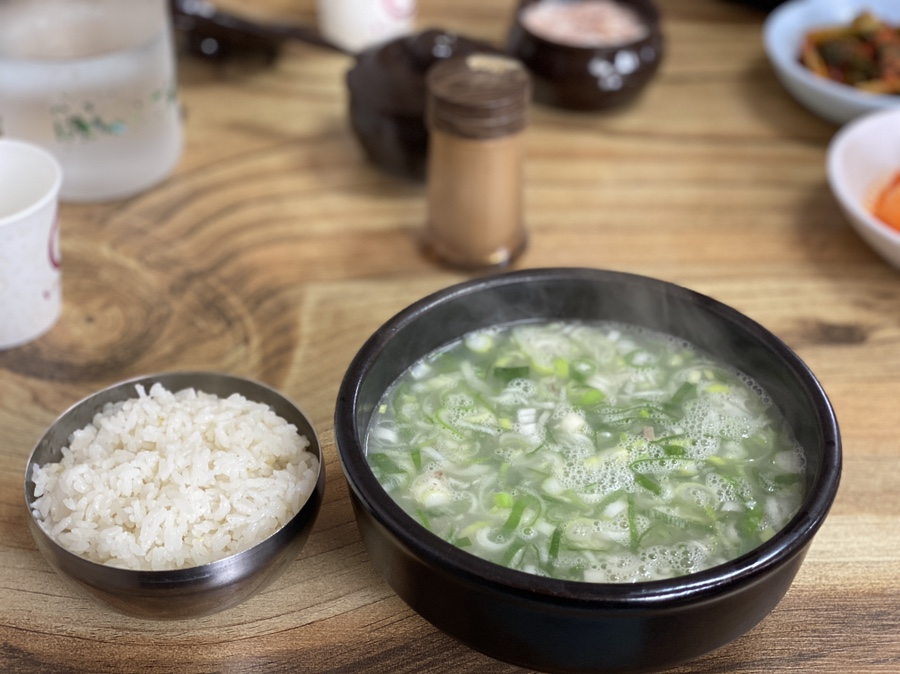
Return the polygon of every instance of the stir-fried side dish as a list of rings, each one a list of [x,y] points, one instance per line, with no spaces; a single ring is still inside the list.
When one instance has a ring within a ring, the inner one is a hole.
[[[751,379],[679,339],[620,323],[514,323],[474,332],[417,362],[389,388],[374,414],[367,433],[367,458],[376,477],[401,507],[438,536],[485,559],[531,573],[591,582],[628,582],[673,577],[709,568],[751,550],[783,527],[798,509],[804,494],[804,454],[781,415],[763,390]]]
[[[803,64],[815,73],[835,81],[875,93],[890,94],[900,94],[900,28],[889,25],[869,12],[862,12],[847,26],[836,26],[818,29],[807,34],[802,46],[800,59]]]

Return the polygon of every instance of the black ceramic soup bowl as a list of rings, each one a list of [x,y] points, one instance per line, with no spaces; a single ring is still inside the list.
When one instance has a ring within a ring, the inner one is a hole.
[[[432,624],[474,649],[509,663],[550,672],[644,672],[661,670],[703,655],[743,635],[773,610],[790,586],[835,497],[841,472],[841,447],[838,427],[831,405],[816,378],[794,352],[773,334],[746,316],[714,299],[666,282],[630,274],[579,268],[523,270],[474,280],[439,291],[402,310],[372,335],[351,362],[341,385],[335,413],[336,440],[359,531],[374,566],[403,600]],[[473,329],[528,319],[612,320],[644,326],[680,337],[739,368],[763,386],[783,413],[806,452],[806,496],[796,516],[767,542],[731,562],[674,579],[622,584],[563,581],[524,573],[487,562],[440,539],[404,512],[380,486],[367,464],[364,445],[367,425],[384,391],[415,360]]]
[[[551,40],[528,30],[521,20],[522,12],[542,0],[523,0],[519,3],[507,40],[507,52],[524,63],[532,75],[534,99],[543,104],[566,109],[587,111],[598,110],[622,105],[634,99],[654,77],[663,58],[664,44],[658,9],[652,0],[619,0],[619,4],[632,8],[647,26],[647,33],[643,38],[614,46],[575,46]]]

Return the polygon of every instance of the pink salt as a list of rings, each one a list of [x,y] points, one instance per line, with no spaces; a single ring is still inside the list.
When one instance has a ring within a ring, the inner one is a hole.
[[[525,28],[535,35],[556,43],[581,47],[592,47],[615,46],[630,43],[643,38],[648,34],[648,27],[634,10],[611,0],[544,0],[527,7],[521,14],[521,21]]]

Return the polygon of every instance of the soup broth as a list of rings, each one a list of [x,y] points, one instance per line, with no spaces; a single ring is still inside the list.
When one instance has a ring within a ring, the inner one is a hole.
[[[445,540],[487,560],[530,573],[587,582],[633,582],[668,578],[704,570],[750,551],[783,527],[798,510],[804,495],[804,454],[781,414],[763,389],[749,377],[684,341],[643,328],[619,323],[552,322],[510,324],[472,332],[414,363],[384,394],[367,429],[366,456],[375,476],[395,501],[417,521]]]

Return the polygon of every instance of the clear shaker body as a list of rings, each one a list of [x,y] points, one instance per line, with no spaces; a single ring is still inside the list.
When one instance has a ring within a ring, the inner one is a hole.
[[[527,236],[523,220],[523,137],[527,122],[531,90],[529,78],[521,62],[495,54],[476,53],[446,60],[433,67],[427,76],[428,96],[428,117],[430,138],[427,175],[428,215],[424,242],[427,253],[452,266],[466,268],[482,268],[508,265],[525,249]]]

